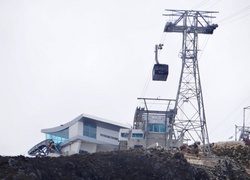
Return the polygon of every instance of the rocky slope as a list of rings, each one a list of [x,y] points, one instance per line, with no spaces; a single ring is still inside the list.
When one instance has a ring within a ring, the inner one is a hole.
[[[44,179],[48,180],[63,179],[85,180],[92,179],[99,180],[97,179],[124,180],[131,179],[135,180],[150,179],[165,179],[178,180],[185,179],[189,180],[228,179],[250,179],[250,177],[240,165],[236,164],[234,160],[228,157],[222,160],[213,167],[207,167],[200,165],[193,165],[188,163],[182,152],[177,151],[173,152],[161,148],[145,149],[133,149],[124,151],[104,152],[90,154],[86,153],[64,157],[60,157],[30,158],[22,156],[12,157],[6,157],[0,156],[0,180],[11,180]]]
[[[215,144],[211,149],[212,153],[217,155],[218,156],[227,156],[235,160],[235,162],[248,169],[250,168],[250,145],[246,145],[242,142],[237,142],[233,141],[231,142],[227,142]]]

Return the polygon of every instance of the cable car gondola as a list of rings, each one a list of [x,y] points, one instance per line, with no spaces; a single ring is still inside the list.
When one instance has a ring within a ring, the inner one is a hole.
[[[157,64],[155,64],[153,68],[152,77],[153,81],[166,81],[168,76],[168,65],[166,64],[160,64],[158,60],[158,49],[162,49],[163,44],[159,44],[159,47],[157,44],[155,47],[155,59]]]
[[[168,65],[164,64],[155,64],[153,68],[152,77],[153,81],[166,81],[168,76]]]

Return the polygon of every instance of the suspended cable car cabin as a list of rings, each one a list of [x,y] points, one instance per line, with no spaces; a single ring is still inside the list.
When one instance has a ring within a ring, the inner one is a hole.
[[[164,64],[155,64],[153,68],[152,77],[153,81],[166,81],[168,76],[168,65]]]

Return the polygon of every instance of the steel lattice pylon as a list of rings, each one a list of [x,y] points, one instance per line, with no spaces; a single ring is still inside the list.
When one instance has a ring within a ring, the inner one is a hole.
[[[237,141],[237,133],[238,135],[237,130],[239,133],[239,131],[241,132],[239,137],[238,140],[239,141],[243,140],[244,142],[247,139],[249,139],[250,133],[250,126],[246,126],[246,122],[245,113],[246,110],[250,110],[250,106],[246,106],[248,107],[244,107],[243,110],[243,126],[239,126],[235,125],[235,141]]]
[[[173,32],[182,33],[183,37],[182,45],[182,49],[180,53],[180,57],[182,60],[182,66],[178,90],[176,98],[175,111],[176,109],[177,113],[172,124],[171,132],[168,140],[177,142],[179,140],[183,137],[189,137],[193,141],[200,141],[203,146],[203,152],[207,152],[210,154],[209,138],[207,128],[204,105],[199,69],[198,62],[198,34],[213,34],[214,29],[219,26],[216,24],[210,24],[212,18],[216,18],[212,14],[218,12],[204,11],[182,10],[167,10],[166,9],[167,13],[163,15],[171,17],[174,21],[166,23],[164,30],[165,33]]]

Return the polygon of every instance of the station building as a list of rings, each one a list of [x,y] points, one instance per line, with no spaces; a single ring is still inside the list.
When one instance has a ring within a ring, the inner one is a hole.
[[[167,99],[141,98],[137,98],[144,101],[144,105],[136,108],[134,119],[133,128],[127,129],[129,128],[120,128],[119,139],[119,149],[124,150],[132,148],[140,148],[142,147],[147,148],[159,146],[165,147],[170,149],[179,147],[183,145],[183,141],[184,133],[176,138],[175,134],[174,125],[174,119],[176,115],[176,110],[173,108],[175,100]],[[164,110],[158,110],[163,107]]]
[[[46,135],[46,139],[52,139],[55,145],[58,145],[64,155],[70,155],[78,153],[88,152],[91,153],[103,151],[111,151],[119,149],[119,144],[118,140],[119,136],[119,129],[128,129],[131,127],[128,125],[92,116],[86,114],[82,114],[69,122],[53,128],[43,129],[40,131]]]

